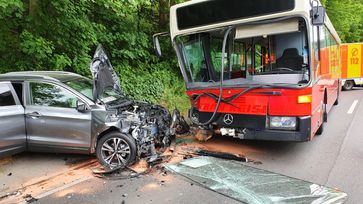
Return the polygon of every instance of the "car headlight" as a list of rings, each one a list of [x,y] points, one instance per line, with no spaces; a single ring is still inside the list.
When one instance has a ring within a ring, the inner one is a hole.
[[[291,130],[296,130],[297,125],[297,121],[296,117],[270,117],[269,124],[270,129],[274,129]]]

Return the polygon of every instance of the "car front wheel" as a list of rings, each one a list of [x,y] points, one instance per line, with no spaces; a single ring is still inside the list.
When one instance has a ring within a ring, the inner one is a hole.
[[[102,137],[97,144],[96,152],[97,158],[100,164],[104,167],[108,169],[123,168],[131,164],[135,161],[136,157],[136,145],[135,141],[131,136],[117,132],[111,132]]]

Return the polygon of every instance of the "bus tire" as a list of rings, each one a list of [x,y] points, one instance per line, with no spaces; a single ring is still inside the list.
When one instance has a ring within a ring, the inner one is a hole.
[[[318,130],[317,129],[316,135],[322,135],[324,131],[324,123],[322,123]]]
[[[352,90],[355,84],[353,80],[349,80],[345,81],[345,82],[343,86],[343,90],[348,91],[348,90]]]
[[[337,106],[339,103],[339,89],[338,91],[337,98],[335,102],[334,101],[334,106]]]
[[[323,122],[327,122],[328,120],[328,115],[326,111],[323,113]]]
[[[339,99],[338,97],[334,103],[334,107],[335,106],[339,105]]]

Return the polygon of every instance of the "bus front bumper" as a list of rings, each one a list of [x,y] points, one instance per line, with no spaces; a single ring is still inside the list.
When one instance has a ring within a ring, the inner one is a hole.
[[[251,129],[247,129],[243,135],[239,135],[239,137],[237,137],[241,139],[252,140],[257,140],[276,141],[297,142],[303,142],[310,141],[311,131],[311,118],[309,117],[301,117],[303,118],[298,118],[298,130],[294,131],[280,130],[262,129],[264,130]]]
[[[278,141],[305,142],[310,140],[311,132],[311,117],[307,116],[303,117],[297,117],[297,126],[296,130],[292,131],[286,130],[275,130],[266,128],[267,118],[266,116],[249,115],[229,114],[224,113],[220,113],[216,115],[216,119],[213,124],[215,129],[219,129],[222,135],[227,135],[241,139],[254,140]],[[204,122],[211,118],[212,113],[194,111],[192,114],[197,115],[200,122]],[[229,124],[226,123],[227,115],[231,120]],[[232,130],[231,135],[228,131]]]

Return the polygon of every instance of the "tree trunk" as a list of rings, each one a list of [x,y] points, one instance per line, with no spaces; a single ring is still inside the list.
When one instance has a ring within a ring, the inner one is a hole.
[[[168,13],[169,7],[168,0],[159,0],[159,27],[165,27],[168,21]]]
[[[28,2],[29,7],[28,11],[28,15],[31,16],[33,16],[35,13],[37,8],[38,2],[38,0],[27,0]]]

